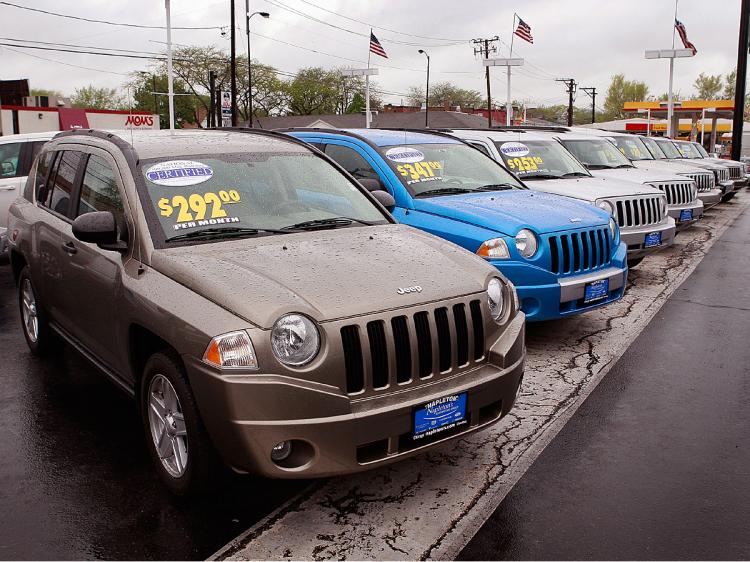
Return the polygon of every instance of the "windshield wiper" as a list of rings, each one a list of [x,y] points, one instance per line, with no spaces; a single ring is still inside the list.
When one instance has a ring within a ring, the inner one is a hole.
[[[497,184],[490,184],[479,187],[474,189],[474,191],[499,191],[517,189],[519,186],[509,183],[499,183]]]
[[[586,167],[590,170],[612,169],[613,169],[617,166],[613,166],[601,164],[587,164]]]
[[[568,172],[570,173],[566,173],[559,177],[565,178],[572,177],[589,177],[589,174],[588,174],[581,172]],[[554,176],[552,177],[556,177],[558,176]]]
[[[519,175],[520,178],[527,179],[559,179],[564,176],[562,176],[551,174],[538,174],[531,173]]]
[[[618,169],[623,168],[631,168],[635,167],[631,164],[621,164],[614,167],[614,168]]]
[[[355,222],[368,226],[372,226],[375,223],[354,218],[341,216],[343,217],[334,217],[322,219],[318,219],[305,221],[291,225],[282,228],[282,231],[287,232],[294,230],[315,230],[330,229],[348,226]]]
[[[452,187],[445,187],[429,190],[416,194],[416,197],[420,197],[430,195],[457,194],[465,193],[469,193],[476,190],[466,188]]]
[[[185,233],[166,238],[165,242],[170,242],[189,239],[240,236],[250,236],[258,234],[262,232],[280,234],[287,234],[288,232],[280,230],[260,228],[224,227],[226,228],[209,228]]]

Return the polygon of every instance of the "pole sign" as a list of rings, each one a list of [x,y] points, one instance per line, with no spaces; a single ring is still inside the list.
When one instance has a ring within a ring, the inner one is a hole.
[[[220,94],[221,114],[222,118],[222,127],[230,127],[231,125],[232,104],[231,101],[231,91],[221,91]]]

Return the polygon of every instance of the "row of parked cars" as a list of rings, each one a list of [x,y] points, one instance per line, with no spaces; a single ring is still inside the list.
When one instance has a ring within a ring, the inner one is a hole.
[[[18,292],[23,334],[33,354],[55,353],[63,341],[73,346],[137,401],[154,464],[167,487],[181,495],[210,487],[223,468],[285,478],[337,475],[389,463],[500,420],[512,408],[523,379],[525,321],[556,320],[609,304],[623,297],[629,268],[673,241],[677,232],[701,219],[704,209],[730,198],[748,182],[747,168],[739,163],[712,159],[693,143],[568,128],[497,128],[447,131],[294,129],[281,132],[250,130],[107,132],[92,130],[0,138],[0,225]]]

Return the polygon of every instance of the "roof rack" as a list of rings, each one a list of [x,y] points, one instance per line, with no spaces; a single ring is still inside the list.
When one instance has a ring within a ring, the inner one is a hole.
[[[120,136],[112,132],[95,129],[72,129],[57,133],[52,139],[53,140],[70,136],[82,135],[94,137],[110,142],[119,148],[123,153],[130,166],[134,169],[140,159],[134,147]]]

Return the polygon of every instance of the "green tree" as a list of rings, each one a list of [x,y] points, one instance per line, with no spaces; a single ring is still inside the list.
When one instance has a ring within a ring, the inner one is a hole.
[[[76,89],[71,97],[71,106],[79,108],[112,109],[124,109],[128,107],[127,99],[120,94],[115,88],[96,87],[91,85]]]
[[[169,127],[168,102],[167,95],[162,95],[168,91],[168,82],[166,74],[153,74],[144,71],[133,73],[128,86],[133,96],[133,110],[152,112],[159,115],[161,128]],[[196,124],[199,118],[198,104],[194,95],[176,95],[174,99],[175,117],[175,124],[178,129],[187,124]],[[184,83],[176,78],[173,85],[175,94],[190,94]]]
[[[346,113],[350,114],[359,113],[365,111],[365,98],[360,93],[356,93],[349,104],[346,109]]]
[[[736,91],[737,68],[735,68],[729,73],[725,75],[724,80],[724,88],[723,95],[724,99],[734,99]]]
[[[283,81],[279,78],[277,72],[273,67],[253,61],[252,68],[252,84],[253,116],[261,116],[278,115],[283,113],[286,107],[285,86]],[[238,113],[241,120],[247,121],[249,112],[248,93],[247,57],[243,55],[237,58]]]
[[[62,93],[56,90],[47,89],[41,88],[30,88],[30,96],[38,96],[59,97],[57,98],[64,97]]]
[[[338,106],[339,80],[337,73],[318,67],[301,69],[297,74],[285,87],[289,112],[295,115],[306,115],[329,114],[335,113]]]
[[[607,120],[618,119],[624,117],[623,106],[625,102],[637,101],[641,101],[646,99],[648,95],[648,87],[645,83],[634,80],[626,80],[624,74],[617,74],[612,77],[610,85],[607,90],[603,106],[602,119]]]
[[[412,86],[407,89],[407,105],[414,107],[420,107],[425,101],[425,89],[420,86]]]
[[[722,75],[707,75],[701,72],[695,80],[693,85],[696,90],[696,95],[694,99],[705,99],[707,100],[718,99],[722,88]]]

